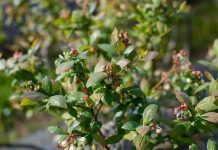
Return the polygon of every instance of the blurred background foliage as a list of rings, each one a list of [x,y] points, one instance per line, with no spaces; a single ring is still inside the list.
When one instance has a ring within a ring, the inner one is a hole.
[[[33,0],[0,0],[0,50],[2,57],[7,58],[11,56],[16,51],[21,51],[25,53],[36,39],[41,42],[37,55],[43,58],[47,67],[51,67],[55,66],[52,62],[61,51],[71,47],[79,48],[81,50],[89,48],[92,53],[97,50],[96,41],[103,43],[110,40],[108,38],[115,27],[120,28],[118,30],[129,31],[130,37],[141,49],[158,50],[162,55],[166,54],[167,50],[180,49],[185,48],[190,50],[191,57],[195,59],[204,57],[208,48],[218,36],[218,22],[217,18],[218,8],[218,3],[214,0],[203,1],[193,0],[188,1],[189,7],[182,5],[178,8],[180,2],[174,1],[173,5],[169,5],[163,0],[160,2],[153,0],[130,0],[124,3],[124,0]],[[9,101],[9,96],[14,89],[10,87],[13,79],[0,73],[0,133],[2,133],[11,127],[16,116],[21,114],[17,113],[16,109],[11,109],[16,107],[13,103]],[[183,14],[175,17],[176,10]],[[149,6],[144,3],[156,3],[156,5]],[[173,46],[169,46],[168,40],[175,44]],[[2,137],[0,135],[0,142]]]

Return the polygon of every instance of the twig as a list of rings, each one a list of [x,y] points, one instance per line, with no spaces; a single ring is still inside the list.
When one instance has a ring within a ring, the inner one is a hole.
[[[97,116],[100,110],[103,105],[104,104],[102,104],[97,111],[97,112],[95,115],[93,107],[91,107],[91,112],[94,117],[96,122],[98,121],[98,116]],[[102,145],[106,150],[110,150],[111,149],[107,146],[109,145]],[[105,138],[105,137],[101,131],[100,129],[99,131],[98,131],[100,135],[104,138]]]
[[[165,80],[166,79],[162,79],[155,85],[154,89],[158,89],[158,88]],[[173,65],[169,72],[167,72],[168,77],[169,75],[170,74],[174,71],[175,67],[175,65]]]

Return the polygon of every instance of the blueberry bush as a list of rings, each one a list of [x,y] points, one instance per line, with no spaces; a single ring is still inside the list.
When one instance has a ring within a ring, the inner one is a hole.
[[[96,6],[95,2],[82,5],[81,12],[75,11],[62,11],[63,18],[57,17],[54,23],[59,25],[60,37],[74,39],[63,51],[55,61],[55,67],[54,71],[45,67],[45,61],[36,55],[45,40],[35,39],[26,54],[16,51],[12,57],[7,59],[3,58],[0,61],[0,68],[6,74],[13,78],[12,87],[15,89],[12,98],[17,99],[18,105],[27,111],[46,111],[53,112],[62,117],[66,127],[49,126],[47,130],[61,137],[55,146],[66,150],[79,149],[118,149],[122,146],[129,145],[128,149],[144,150],[148,149],[172,149],[187,148],[193,150],[199,149],[198,143],[201,138],[207,138],[207,150],[216,150],[215,130],[217,130],[218,106],[217,97],[218,83],[216,77],[208,71],[201,71],[196,69],[190,60],[187,52],[183,50],[168,52],[166,47],[170,31],[173,24],[177,20],[180,13],[187,10],[186,4],[164,0],[151,0],[146,3],[130,1],[126,5],[113,1],[112,6],[121,5],[117,11],[115,6],[110,12],[121,16],[107,16],[106,10]],[[214,70],[218,70],[216,63],[218,55],[218,43],[216,39],[207,58],[198,62]],[[164,67],[163,60],[167,53],[170,53],[172,62],[169,68]],[[106,20],[113,20],[113,30],[107,26]],[[133,12],[130,17],[123,9]]]

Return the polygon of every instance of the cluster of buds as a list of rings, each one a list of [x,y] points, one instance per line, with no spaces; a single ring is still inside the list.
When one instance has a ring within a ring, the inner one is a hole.
[[[197,77],[199,79],[203,78],[202,77],[202,73],[201,72],[196,70],[195,68],[191,67],[192,72],[191,73]]]
[[[179,106],[174,109],[174,116],[175,114],[177,119],[182,119],[182,121],[186,121],[188,112],[188,107],[185,103]]]
[[[149,128],[151,128],[148,130],[152,131],[151,136],[151,138],[155,139],[158,135],[159,134],[163,133],[162,132],[162,129],[158,124],[154,123],[152,124],[151,124]]]
[[[70,51],[70,55],[73,56],[77,56],[79,53],[77,49],[73,48],[71,48]]]
[[[125,32],[121,31],[118,36],[120,41],[126,46],[130,45],[131,43],[131,41],[129,41],[128,36],[128,32]]]
[[[108,78],[106,79],[106,83],[110,84],[115,80],[116,76],[114,72],[113,71],[113,67],[111,63],[108,64],[104,66],[103,67],[103,71],[106,73]]]
[[[23,55],[23,53],[19,51],[16,51],[15,53],[14,51],[13,58],[17,60],[18,59]]]
[[[65,149],[69,149],[69,148],[76,139],[77,138],[73,135],[69,135],[68,139],[64,141],[60,142],[62,143],[57,143],[56,146],[58,148],[62,148],[64,150]]]
[[[187,58],[188,55],[186,51],[182,50],[179,50],[181,51],[177,53],[175,50],[173,53],[173,64],[177,66],[181,66],[181,70],[182,68],[184,70],[189,68],[190,64],[189,60]]]
[[[21,85],[24,89],[25,87],[25,90],[30,91],[38,91],[40,89],[40,85],[33,83],[33,81],[26,81],[21,84]]]
[[[115,76],[115,75],[113,71],[113,67],[111,63],[109,64],[108,64],[103,67],[103,71],[108,75],[106,76],[113,78],[114,80]]]

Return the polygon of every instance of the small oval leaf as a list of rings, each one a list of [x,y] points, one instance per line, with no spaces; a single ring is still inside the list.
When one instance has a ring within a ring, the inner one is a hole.
[[[48,99],[49,106],[50,105],[63,108],[67,108],[66,98],[65,100],[64,96],[60,95],[56,95],[51,97]]]
[[[98,72],[90,74],[89,78],[86,84],[87,87],[90,87],[95,85],[99,82],[103,80],[107,77],[107,74],[104,72]]]
[[[62,135],[65,135],[66,133],[64,130],[56,126],[51,126],[47,128],[51,133]]]
[[[20,96],[22,100],[23,98],[24,100],[24,98],[36,101],[39,101],[47,98],[47,94],[46,96],[45,94],[34,91],[28,91],[24,93]]]
[[[60,74],[65,72],[72,68],[74,64],[74,61],[69,61],[71,62],[66,62],[61,64],[57,66],[56,70],[56,74]]]
[[[210,138],[209,140],[208,138],[207,146],[207,150],[216,150],[216,141],[215,140]]]
[[[149,123],[150,123],[150,122],[155,116],[157,112],[158,108],[159,107],[155,104],[152,104],[148,105],[145,109],[143,113],[143,124],[146,125]]]

